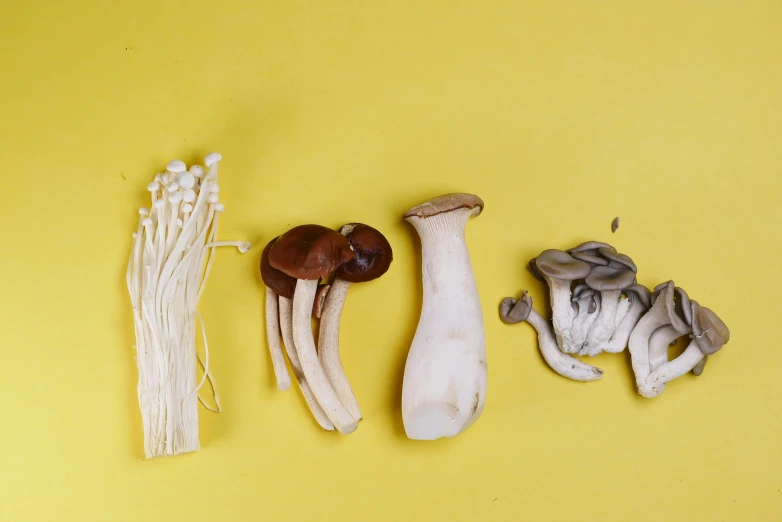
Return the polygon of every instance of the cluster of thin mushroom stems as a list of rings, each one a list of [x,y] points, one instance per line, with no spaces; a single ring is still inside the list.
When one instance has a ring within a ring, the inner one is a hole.
[[[196,307],[204,289],[213,261],[215,248],[219,246],[235,246],[243,253],[250,249],[249,242],[217,242],[218,221],[225,207],[219,202],[218,167],[220,153],[210,153],[205,159],[206,168],[195,164],[189,168],[180,160],[170,161],[165,172],[157,174],[147,188],[151,201],[151,208],[141,208],[138,227],[133,236],[133,244],[127,271],[127,285],[133,309],[139,374],[138,393],[145,435],[145,450],[147,457],[174,455],[195,451],[199,448],[197,406],[199,400],[210,411],[220,411],[220,400],[209,369],[209,349],[201,317]],[[196,320],[201,323],[205,354],[203,359],[196,351]],[[212,386],[214,401],[213,407],[198,394],[207,379]],[[203,377],[196,383],[196,366],[199,362],[204,370]]]
[[[631,259],[605,243],[590,241],[568,250],[546,250],[530,261],[528,267],[534,276],[549,286],[552,311],[551,322],[534,310],[531,297],[524,291],[519,298],[507,297],[500,303],[500,318],[509,324],[527,321],[537,331],[540,351],[548,365],[560,375],[579,381],[592,381],[602,378],[603,371],[582,361],[574,356],[594,356],[603,352],[618,353],[629,348],[638,393],[647,398],[657,397],[664,391],[667,383],[690,372],[700,376],[708,358],[729,341],[729,329],[711,309],[701,306],[671,281],[663,282],[651,291],[636,282],[637,268]],[[683,337],[691,339],[682,353],[673,359],[669,359],[669,347]]]

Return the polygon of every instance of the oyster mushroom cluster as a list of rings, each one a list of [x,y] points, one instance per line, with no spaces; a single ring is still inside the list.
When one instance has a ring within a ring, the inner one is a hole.
[[[266,315],[267,339],[278,388],[284,391],[290,387],[290,381],[283,351],[283,344],[295,377],[304,398],[315,419],[324,430],[349,434],[356,430],[362,416],[357,400],[344,371],[339,354],[339,328],[343,309],[350,285],[374,280],[387,272],[393,257],[391,246],[381,233],[368,225],[354,223],[343,226],[338,232],[319,225],[300,225],[272,240],[263,251],[260,265],[261,275],[266,287]],[[317,344],[312,329],[312,317],[320,320]]]
[[[506,297],[500,304],[500,317],[507,325],[527,321],[537,330],[541,353],[549,366],[559,374],[574,380],[589,381],[601,379],[603,371],[580,360],[574,356],[594,356],[603,352],[618,353],[629,347],[638,392],[646,398],[656,397],[664,390],[666,383],[690,371],[700,376],[708,356],[720,349],[729,339],[729,330],[712,310],[702,307],[671,281],[659,285],[651,292],[636,281],[637,267],[631,258],[605,243],[590,241],[565,251],[552,249],[546,250],[530,261],[528,267],[534,276],[549,285],[552,310],[552,321],[546,320],[532,308],[532,300],[525,290],[519,298]],[[693,339],[681,355],[669,361],[668,346],[684,335]]]

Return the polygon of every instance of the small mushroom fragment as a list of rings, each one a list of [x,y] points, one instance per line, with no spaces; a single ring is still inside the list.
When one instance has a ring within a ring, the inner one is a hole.
[[[611,230],[614,234],[619,227],[620,225],[620,219],[619,217],[615,217],[611,224]]]
[[[589,264],[574,258],[569,254],[561,250],[549,249],[541,253],[536,259],[535,263],[539,271],[545,278],[550,290],[552,310],[552,322],[555,335],[563,351],[568,351],[573,344],[570,335],[570,330],[577,313],[577,308],[571,301],[571,285],[573,281],[586,277],[590,272],[591,268]]]
[[[402,394],[402,411],[405,430],[409,439],[432,440],[442,437],[453,437],[469,428],[482,414],[486,398],[487,373],[485,337],[481,304],[464,233],[469,218],[481,214],[484,204],[479,197],[469,194],[447,194],[429,200],[407,211],[403,216],[416,230],[421,240],[422,258],[423,299],[418,326],[406,361]]]
[[[592,381],[602,378],[603,371],[560,351],[553,333],[548,321],[538,314],[532,307],[532,300],[525,290],[519,299],[508,297],[502,300],[499,311],[501,320],[507,324],[514,324],[525,321],[532,325],[537,332],[540,352],[547,364],[557,373],[565,377],[579,381]]]
[[[356,223],[343,226],[339,233],[347,238],[355,255],[354,259],[343,264],[337,269],[323,307],[319,333],[319,357],[324,370],[342,403],[356,421],[361,421],[362,415],[357,400],[342,365],[339,350],[339,331],[342,313],[348,292],[351,284],[371,281],[380,277],[389,269],[393,257],[392,248],[384,236],[377,230],[367,225]]]
[[[357,422],[341,402],[325,373],[317,354],[312,329],[312,312],[319,279],[329,277],[337,268],[355,257],[347,240],[337,232],[318,225],[303,225],[291,229],[276,240],[269,251],[269,262],[271,266],[283,272],[297,280],[293,298],[292,322],[293,326],[293,341],[304,375],[318,402],[338,431],[343,434],[351,434],[357,427]]]
[[[278,388],[283,391],[290,389],[290,377],[286,365],[280,342],[281,336],[278,309],[278,296],[282,295],[290,299],[295,284],[295,280],[275,269],[269,264],[268,257],[269,251],[276,238],[267,244],[262,253],[260,265],[261,276],[266,286],[265,301],[265,313],[267,341]]]

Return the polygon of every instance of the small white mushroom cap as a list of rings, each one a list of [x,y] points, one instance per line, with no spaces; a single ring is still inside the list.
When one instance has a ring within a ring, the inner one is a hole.
[[[148,218],[146,218],[142,220],[142,225],[146,227],[149,226],[151,226],[153,223],[152,219]]]
[[[178,191],[179,189],[179,187],[177,183],[175,182],[173,182],[166,186],[168,192],[172,193]]]
[[[213,204],[217,204],[219,200],[219,198],[218,194],[214,193],[211,193],[208,198],[208,202]]]
[[[170,162],[166,166],[167,171],[174,173],[178,173],[185,172],[187,168],[184,162],[180,160],[174,160]]]
[[[183,196],[181,192],[174,192],[168,198],[171,203],[178,203],[182,201]]]
[[[193,206],[189,203],[185,203],[182,207],[182,211],[186,213],[192,212],[193,208]]]
[[[196,200],[196,195],[194,191],[192,189],[188,189],[183,192],[183,200],[187,203],[191,203]]]
[[[158,209],[162,209],[165,205],[165,200],[161,199],[158,200],[154,202],[154,207]]]
[[[139,209],[139,214],[143,216],[147,216],[150,214],[150,210],[144,207],[143,207]]]
[[[179,186],[184,189],[192,189],[195,185],[195,178],[193,174],[188,172],[182,172],[177,175],[176,181]]]
[[[215,211],[218,212],[223,212],[224,210],[224,205],[221,203],[217,203],[215,206]]]
[[[204,162],[207,168],[211,168],[212,166],[213,165],[222,160],[222,158],[221,154],[217,152],[213,152],[213,153],[208,154],[205,158]]]
[[[183,220],[180,218],[178,218],[176,222],[177,226],[181,228],[183,225]]]
[[[220,191],[220,187],[218,184],[214,184],[211,190],[212,193],[219,193]]]
[[[148,184],[147,189],[150,192],[154,192],[160,189],[160,185],[159,181],[156,180]]]
[[[205,176],[205,172],[202,166],[198,165],[192,165],[189,170],[190,173],[197,178],[201,178]]]

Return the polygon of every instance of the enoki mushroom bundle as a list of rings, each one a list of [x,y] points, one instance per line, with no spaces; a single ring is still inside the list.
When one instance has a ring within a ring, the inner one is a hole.
[[[219,246],[236,246],[243,254],[251,248],[247,242],[217,242],[218,220],[225,207],[219,202],[218,163],[222,158],[219,153],[210,153],[205,159],[206,170],[197,164],[188,168],[179,160],[170,162],[165,173],[158,174],[148,186],[152,207],[139,209],[140,219],[134,238],[127,274],[127,284],[133,308],[136,342],[135,347],[139,375],[138,396],[143,422],[145,453],[147,458],[184,454],[199,450],[198,421],[198,401],[210,410],[218,413],[221,408],[218,394],[209,370],[209,350],[202,319],[197,307],[212,265],[215,248]],[[214,406],[210,406],[198,393],[208,379],[213,390]],[[196,351],[196,331],[197,321],[201,326],[204,348],[203,359]],[[203,366],[203,377],[197,378],[197,364]]]

